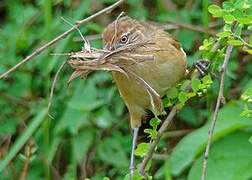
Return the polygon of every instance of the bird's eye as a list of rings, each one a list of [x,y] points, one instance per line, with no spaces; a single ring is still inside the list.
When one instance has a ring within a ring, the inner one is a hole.
[[[127,43],[128,39],[128,36],[127,35],[123,35],[120,40],[120,43],[124,44]]]

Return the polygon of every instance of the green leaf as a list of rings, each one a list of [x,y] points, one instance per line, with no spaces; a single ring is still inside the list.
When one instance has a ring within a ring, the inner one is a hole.
[[[245,109],[240,115],[241,117],[245,116],[250,117],[250,115],[252,112],[252,110],[248,110],[247,108],[247,110]]]
[[[88,150],[93,141],[93,133],[88,129],[86,130],[81,132],[74,136],[72,141],[73,145],[73,152],[74,158],[80,165],[83,159],[83,156]]]
[[[252,136],[250,136],[249,141],[252,145]]]
[[[125,152],[124,153],[124,149],[119,141],[113,138],[105,138],[104,140],[99,143],[96,147],[97,154],[101,159],[103,161],[107,164],[110,164],[116,166],[116,167],[125,168],[128,166],[129,162]]]
[[[18,121],[14,119],[11,118],[9,119],[5,122],[1,122],[0,125],[0,138],[3,134],[7,135],[6,134],[12,135],[16,132],[16,128],[18,125]]]
[[[156,118],[152,118],[150,121],[150,125],[154,128],[156,128],[161,122],[162,121]]]
[[[211,5],[208,7],[208,11],[212,14],[213,14],[213,17],[221,17],[222,15],[222,10],[219,6],[215,5]]]
[[[173,87],[174,88],[169,88],[166,93],[167,97],[171,99],[176,98],[177,98],[178,94],[178,92],[177,88]]]
[[[231,26],[232,28],[231,24],[225,24],[223,28],[224,31],[230,31],[231,33]]]
[[[242,99],[251,103],[252,103],[252,88],[247,89],[244,93],[243,93],[241,97]]]
[[[244,16],[242,10],[238,9],[234,9],[236,10],[233,12],[233,14],[236,19],[241,18],[245,17]]]
[[[197,95],[196,94],[195,92],[188,92],[190,93],[186,93],[186,95],[188,98],[189,99]]]
[[[240,46],[244,44],[242,41],[238,40],[228,40],[227,43],[235,46]]]
[[[230,11],[234,10],[234,6],[232,2],[226,1],[225,0],[222,4],[223,8],[226,10]]]
[[[236,30],[235,33],[236,36],[239,37],[241,36],[242,28],[243,28],[243,24],[239,24],[239,25]]]
[[[95,86],[95,84],[89,81],[88,82],[84,84],[83,81],[80,81],[78,86],[75,91],[72,97],[68,103],[68,106],[74,109],[82,111],[91,111],[99,107],[103,106],[106,102],[106,100],[104,99],[99,99],[98,96],[98,90]]]
[[[250,54],[252,54],[252,50],[248,49],[245,51],[248,52]]]
[[[185,103],[188,99],[185,93],[182,91],[181,93],[180,91],[178,98],[181,103]]]
[[[206,124],[201,128],[196,130],[183,138],[175,148],[171,155],[170,161],[172,174],[177,176],[182,173],[185,169],[191,165],[197,156],[205,149],[206,143],[208,139],[208,133],[212,119],[212,115]],[[238,101],[237,103],[233,102],[225,105],[224,108],[220,109],[215,128],[212,141],[213,142],[222,137],[236,130],[246,128],[252,126],[252,122],[250,118],[244,117],[240,117],[240,113],[243,109],[243,106]]]
[[[250,24],[251,23],[251,19],[249,18],[244,17],[242,18],[237,18],[237,21],[242,24]]]
[[[199,86],[201,83],[202,82],[198,79],[194,79],[192,82],[192,89],[195,93],[196,92],[199,90]]]
[[[213,82],[210,75],[207,75],[203,77],[202,80],[203,84],[208,85],[208,84],[212,84]]]
[[[11,147],[11,149],[9,150],[7,155],[1,160],[0,165],[0,172],[6,168],[6,167],[9,163],[17,154],[27,141],[41,124],[42,123],[44,119],[47,114],[47,109],[45,108],[46,109],[41,109],[39,112],[33,119],[25,129],[24,131],[18,138]]]
[[[251,154],[252,144],[248,143],[248,140],[252,133],[246,132],[235,132],[228,135],[214,144],[212,144],[208,160],[208,163],[206,175],[206,179],[223,180],[249,180],[252,176],[252,171],[249,170],[252,169],[252,156]],[[193,165],[190,171],[188,176],[188,180],[200,180],[201,178],[204,157],[203,153],[197,162]],[[221,171],[216,171],[216,169],[221,169]]]
[[[222,33],[217,33],[216,36],[219,37],[223,38],[231,36],[233,34],[230,32],[220,32]]]
[[[230,15],[224,15],[223,18],[226,23],[232,24],[233,23],[235,19],[234,16]]]
[[[148,143],[142,143],[138,145],[135,151],[135,155],[137,156],[144,157],[146,156],[150,148],[150,145],[152,144]]]
[[[234,3],[234,8],[237,9],[241,9],[245,6],[244,5],[245,0],[236,0]]]

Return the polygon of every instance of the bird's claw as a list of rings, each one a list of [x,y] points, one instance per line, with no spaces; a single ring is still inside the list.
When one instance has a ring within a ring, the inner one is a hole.
[[[194,61],[194,62],[192,66],[189,70],[186,76],[188,77],[192,77],[191,76],[193,73],[195,69],[197,69],[200,75],[200,77],[203,77],[209,73],[215,78],[217,78],[216,74],[212,72],[211,73],[208,69],[208,65],[211,63],[210,60],[206,59],[201,59]]]
[[[211,62],[207,59],[200,59],[196,61],[195,61],[193,65],[198,71],[201,77],[202,77],[208,74],[209,72],[208,67],[207,67],[210,63]]]

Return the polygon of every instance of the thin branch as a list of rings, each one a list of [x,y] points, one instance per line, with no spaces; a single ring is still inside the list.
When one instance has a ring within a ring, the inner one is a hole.
[[[202,175],[202,180],[205,180],[207,164],[209,153],[209,151],[213,134],[215,125],[217,118],[220,105],[220,103],[224,103],[225,101],[225,99],[223,95],[224,83],[226,72],[227,65],[233,48],[233,45],[228,45],[227,47],[225,56],[223,64],[220,70],[221,74],[221,78],[220,85],[219,93],[216,105],[214,114],[211,125],[209,132],[209,136],[206,149],[204,156],[203,170]]]
[[[53,44],[59,40],[65,37],[72,32],[82,25],[96,17],[107,12],[111,12],[113,9],[117,7],[121,4],[127,0],[119,0],[119,1],[108,7],[103,9],[100,11],[80,21],[77,21],[75,26],[70,29],[62,34],[58,36],[54,39],[43,46],[37,49],[31,54],[28,56],[23,60],[14,66],[6,72],[0,76],[0,80],[5,78],[11,73],[24,64],[29,61],[35,56],[39,54],[45,49]]]
[[[53,116],[51,116],[49,112],[53,97],[54,91],[55,86],[59,75],[63,68],[67,62],[69,60],[65,60],[60,67],[57,72],[54,79],[51,87],[50,96],[47,109],[48,116],[53,119],[54,119]]]
[[[216,31],[211,30],[200,26],[196,26],[185,24],[171,20],[166,20],[167,22],[178,26],[182,28],[188,29],[190,30],[199,32],[204,33],[215,36],[215,34],[219,33]]]
[[[163,134],[166,130],[168,126],[173,119],[176,114],[177,108],[175,104],[170,112],[168,116],[165,120],[158,132],[157,138],[153,141],[149,150],[146,156],[143,160],[139,169],[139,171],[140,175],[144,176],[145,172],[145,169],[148,162],[152,156],[152,154],[156,146]]]
[[[163,137],[164,138],[170,138],[183,136],[193,131],[195,129],[186,129],[184,130],[179,130],[169,131],[169,132],[164,134]]]
[[[153,159],[158,160],[165,160],[169,158],[170,157],[166,154],[153,154],[152,157]]]
[[[92,40],[97,40],[102,38],[102,34],[97,34],[95,35],[91,35],[85,36],[85,39],[89,41]],[[81,42],[84,40],[81,38],[75,37],[77,38],[73,38],[73,41],[77,42]]]
[[[144,176],[146,167],[148,162],[152,156],[154,150],[157,144],[164,133],[167,130],[168,126],[171,122],[176,114],[176,113],[178,109],[175,104],[167,117],[160,128],[158,132],[157,138],[153,141],[149,150],[145,158],[143,159],[141,164],[139,170],[140,175]],[[214,51],[218,49],[219,45],[220,38],[219,37],[216,41],[216,43],[212,49],[210,50],[213,51]],[[191,88],[191,82],[186,88],[185,92],[189,92],[189,91]],[[198,73],[193,77],[195,78],[199,76],[199,73]]]
[[[18,98],[14,97],[2,92],[0,92],[0,96],[1,96],[11,102],[13,102],[20,105],[27,107],[29,107],[29,102],[26,101]]]
[[[26,159],[23,171],[22,172],[20,180],[25,180],[28,173],[29,168],[30,164],[30,160],[32,152],[31,152],[34,145],[34,143],[33,145],[32,143],[28,145],[26,152]]]

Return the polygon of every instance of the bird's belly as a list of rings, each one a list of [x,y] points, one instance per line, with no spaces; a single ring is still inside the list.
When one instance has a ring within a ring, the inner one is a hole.
[[[184,75],[184,66],[181,66],[181,70],[177,69],[178,66],[175,67],[174,63],[170,63],[168,62],[162,65],[158,64],[154,61],[145,61],[147,62],[132,65],[132,66],[126,68],[145,80],[161,97],[165,95],[166,90],[170,87],[174,86],[179,79]],[[138,84],[135,80],[128,78],[124,75],[118,72],[113,72],[112,74],[113,78],[117,85],[121,95],[127,104],[135,104],[147,110],[150,106],[150,99],[148,94],[144,87]]]

